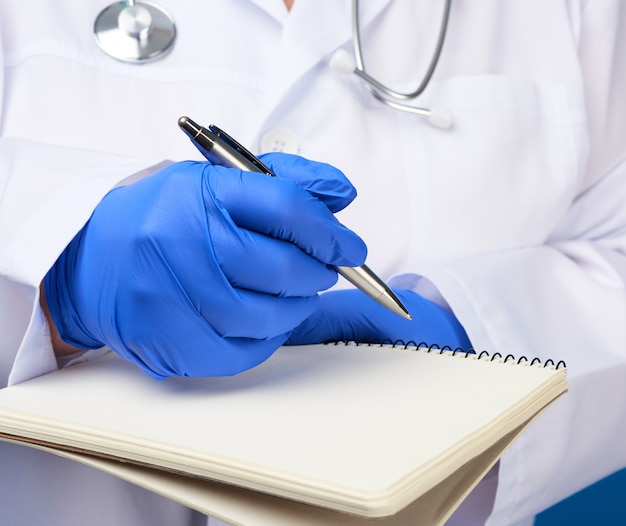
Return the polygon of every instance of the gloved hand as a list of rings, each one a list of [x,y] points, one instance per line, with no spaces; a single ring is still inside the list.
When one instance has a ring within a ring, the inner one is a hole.
[[[393,290],[409,311],[413,319],[407,320],[389,311],[356,289],[325,292],[321,295],[319,305],[314,313],[293,331],[286,344],[300,344],[321,343],[331,341],[373,341],[377,342],[401,340],[405,342],[413,341],[417,344],[424,343],[441,347],[449,346],[453,349],[461,348],[467,351],[472,347],[465,331],[457,319],[451,312],[410,290]]]
[[[337,222],[332,213],[349,204],[356,192],[341,172],[330,166],[283,154],[265,155],[264,160],[276,173],[274,177],[195,162],[179,162],[131,185],[114,189],[104,197],[83,229],[77,234],[44,279],[45,294],[52,319],[63,340],[79,348],[96,348],[106,345],[157,379],[173,375],[200,376],[231,375],[251,367],[267,359],[286,339],[291,330],[315,311],[319,298],[316,293],[335,284],[338,275],[326,265],[361,265],[367,252],[363,240]]]

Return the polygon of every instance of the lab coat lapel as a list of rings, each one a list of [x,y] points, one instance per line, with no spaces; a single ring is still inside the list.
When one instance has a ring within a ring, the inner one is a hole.
[[[352,24],[351,9],[351,0],[296,0],[293,7],[284,24],[281,44],[264,109],[264,113],[267,117],[280,102],[288,91],[309,71],[322,61],[328,60],[334,51],[347,44],[351,50],[351,30]],[[360,18],[362,31],[370,24],[391,0],[367,0],[362,3]],[[324,7],[320,8],[320,3],[324,3]]]
[[[287,10],[285,5],[282,0],[248,0],[252,3],[255,4],[258,8],[263,10],[269,15],[277,21],[278,23],[283,24],[286,18],[287,14]]]

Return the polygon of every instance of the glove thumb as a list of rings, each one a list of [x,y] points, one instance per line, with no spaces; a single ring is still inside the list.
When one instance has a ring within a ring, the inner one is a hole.
[[[288,345],[320,343],[334,341],[380,342],[401,340],[405,342],[413,341],[417,344],[424,342],[428,345],[449,346],[454,349],[459,348],[467,350],[472,347],[465,331],[453,313],[412,291],[404,290],[394,291],[409,310],[413,319],[407,320],[389,311],[358,290],[340,290],[321,294],[317,310],[293,331],[287,341]]]

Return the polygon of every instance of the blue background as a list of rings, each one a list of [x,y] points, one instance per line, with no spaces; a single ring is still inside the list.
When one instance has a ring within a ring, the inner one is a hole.
[[[626,468],[604,479],[559,503],[536,517],[535,526],[626,526]]]

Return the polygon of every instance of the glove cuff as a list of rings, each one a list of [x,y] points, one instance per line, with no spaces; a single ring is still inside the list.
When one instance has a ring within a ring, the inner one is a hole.
[[[74,270],[76,266],[76,257],[82,234],[82,230],[67,247],[44,278],[43,283],[46,302],[50,316],[61,338],[64,342],[81,349],[96,349],[105,345],[92,336],[81,321],[72,299],[72,288],[74,284]]]

